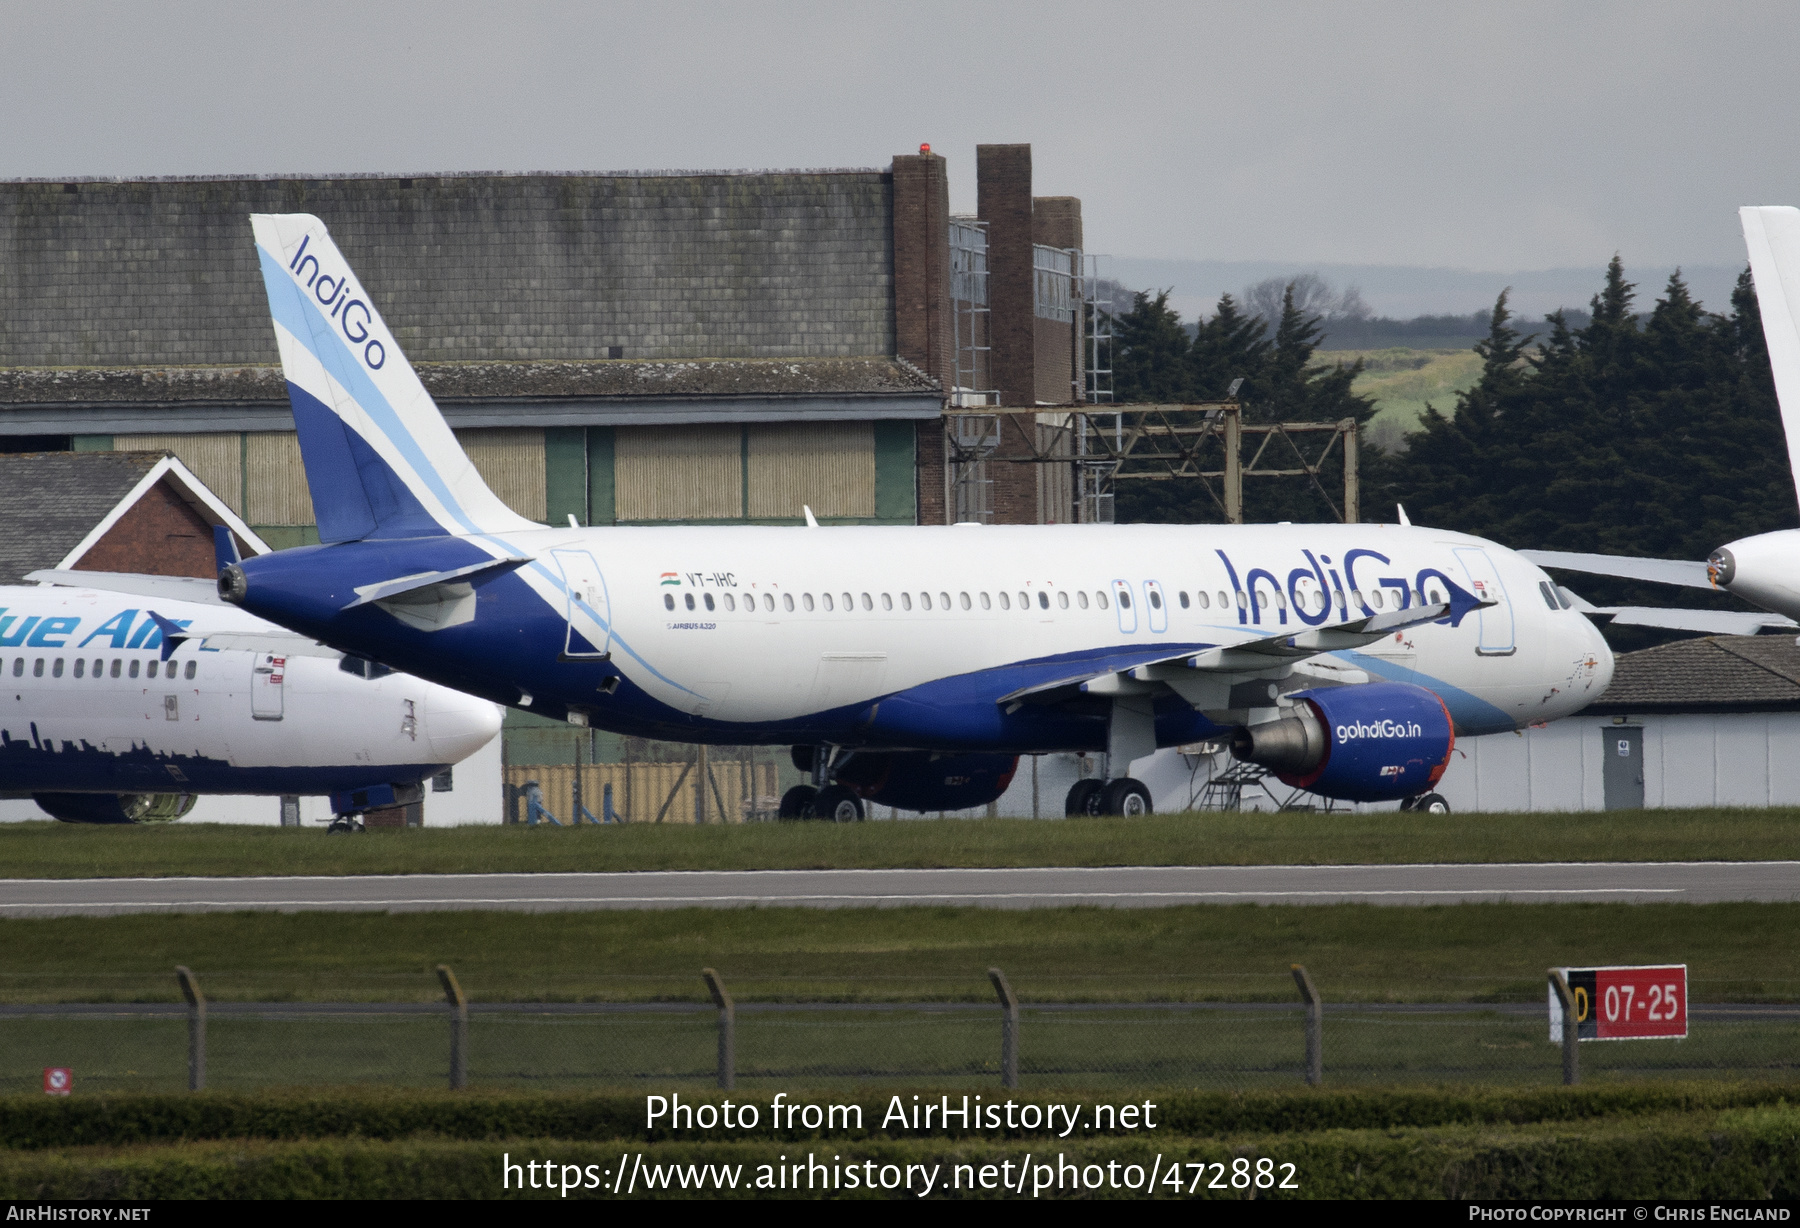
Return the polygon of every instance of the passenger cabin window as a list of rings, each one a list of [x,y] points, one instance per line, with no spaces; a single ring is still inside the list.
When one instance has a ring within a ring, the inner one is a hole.
[[[1079,608],[1084,610],[1089,608],[1089,600],[1085,591],[1078,591],[1077,596],[1077,601]]]
[[[675,603],[673,594],[665,593],[663,596],[663,602],[666,610],[672,611],[675,607]]]
[[[928,611],[932,609],[932,600],[930,594],[926,592],[920,593],[920,605],[922,610]]]
[[[775,600],[773,594],[764,594],[763,599],[765,612],[773,612],[775,609]],[[791,597],[785,597],[786,608],[791,610],[793,606]]]
[[[1235,594],[1237,607],[1241,610],[1247,609],[1248,604],[1247,597],[1243,590],[1239,589]]]
[[[1048,592],[1040,591],[1038,594],[1038,601],[1040,609],[1048,610],[1050,607],[1050,601]]]
[[[873,609],[873,604],[870,594],[865,592],[860,595],[862,607],[865,611],[869,611]]]
[[[723,595],[722,599],[725,609],[729,612],[735,611],[735,600],[732,594],[727,593]]]
[[[121,677],[121,671],[122,661],[119,659],[114,659],[111,664],[110,676],[115,679]]]
[[[1197,603],[1201,609],[1207,609],[1210,605],[1210,601],[1207,592],[1203,590],[1199,590],[1196,594]]]
[[[884,611],[891,611],[893,608],[893,602],[891,596],[884,592],[881,596],[882,607]]]
[[[716,610],[715,600],[712,594],[708,593],[703,595],[703,601],[706,609],[710,612]]]
[[[991,609],[992,604],[988,593],[984,591],[979,594],[981,607],[985,610]]]
[[[190,680],[194,679],[196,674],[196,666],[197,662],[194,660],[189,660],[186,665],[184,673],[185,679]]]
[[[951,600],[948,592],[940,592],[939,597],[939,604],[941,609],[948,611],[951,609]],[[967,604],[965,595],[965,609]]]
[[[1099,608],[1103,610],[1110,608],[1108,598],[1104,591],[1097,591],[1095,595],[1095,599]]]
[[[1057,595],[1058,608],[1065,610],[1069,609],[1069,595],[1065,592],[1059,592]],[[1040,593],[1040,597],[1045,596]]]
[[[1149,595],[1149,600],[1150,604],[1153,609],[1161,609],[1163,605],[1160,594],[1155,589],[1151,589]]]
[[[78,679],[85,676],[85,668],[86,664],[85,659],[76,658],[74,665],[73,676]]]
[[[1010,610],[1010,599],[1008,594],[1004,591],[999,593],[998,598],[1001,609],[1006,610]]]
[[[17,658],[14,660],[12,674],[16,677],[22,676],[25,663],[25,658]],[[134,661],[133,668],[133,674],[135,677],[136,669],[136,665]]]
[[[1021,591],[1018,595],[1018,604],[1021,609],[1029,609],[1030,605],[1030,594]]]
[[[64,659],[58,658],[53,661],[52,676],[58,678],[62,676],[64,672]]]
[[[1218,605],[1221,610],[1226,609],[1230,604],[1230,599],[1228,593],[1223,590],[1219,590],[1217,599]]]
[[[129,664],[128,671],[128,676],[133,679],[138,678],[140,671],[140,662],[136,659],[132,659]],[[19,672],[15,666],[15,675]],[[18,663],[22,665],[22,661]]]
[[[966,592],[959,593],[961,608],[966,611],[972,608],[971,596]]]
[[[687,610],[692,611],[697,607],[692,593],[684,594],[684,602]]]
[[[1190,608],[1190,598],[1184,589],[1178,595],[1181,608],[1186,609]]]
[[[812,612],[814,609],[814,601],[813,597],[810,593],[802,594],[802,604],[806,612]]]
[[[783,602],[785,611],[789,612],[793,612],[795,608],[795,604],[792,594],[783,594]],[[810,608],[810,601],[807,606]]]
[[[853,611],[855,603],[852,594],[847,592],[842,594],[842,604],[845,612],[849,612]]]
[[[829,612],[834,610],[834,603],[832,595],[827,592],[821,595],[821,600],[824,610]]]
[[[1121,590],[1118,594],[1118,602],[1121,609],[1131,609],[1131,598],[1128,592]]]
[[[1363,594],[1360,590],[1351,590],[1350,597],[1352,603],[1358,606],[1362,606],[1366,605]]]
[[[900,596],[901,607],[903,611],[909,611],[914,607],[909,593],[903,592]]]

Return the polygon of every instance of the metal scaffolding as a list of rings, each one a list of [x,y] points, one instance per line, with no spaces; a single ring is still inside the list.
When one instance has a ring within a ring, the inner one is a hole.
[[[1199,480],[1230,523],[1243,523],[1243,485],[1245,478],[1306,477],[1343,523],[1359,520],[1358,424],[1351,417],[1333,423],[1299,422],[1244,425],[1239,401],[1178,404],[1083,405],[968,411],[953,407],[945,411],[946,444],[959,478],[959,520],[964,463],[1075,464],[1083,498],[1104,499],[1109,507],[1116,482]],[[1340,504],[1320,479],[1326,464],[1341,446],[1344,481]],[[1261,439],[1246,464],[1243,453],[1246,439]],[[994,455],[1004,439],[1019,441],[1004,455]]]

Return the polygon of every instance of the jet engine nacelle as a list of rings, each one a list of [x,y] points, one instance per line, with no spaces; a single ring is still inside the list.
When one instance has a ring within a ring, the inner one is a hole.
[[[1011,783],[1019,762],[1016,755],[986,754],[938,754],[918,751],[910,752],[856,752],[835,770],[835,779],[865,800],[888,806],[917,811],[948,811],[984,806],[1000,797]]]
[[[1737,540],[1715,550],[1708,559],[1708,575],[1713,584],[1764,609],[1792,617],[1800,613],[1800,569],[1794,561],[1800,557],[1800,530],[1780,530]]]
[[[52,817],[64,822],[95,824],[124,824],[174,821],[192,811],[197,798],[192,794],[37,793],[32,795],[38,806]]]
[[[1280,720],[1234,730],[1231,746],[1236,758],[1268,767],[1283,783],[1328,797],[1354,801],[1398,800],[1424,792],[1439,782],[1454,744],[1453,720],[1440,697],[1425,688],[1401,683],[1374,683],[1295,692],[1292,714]]]

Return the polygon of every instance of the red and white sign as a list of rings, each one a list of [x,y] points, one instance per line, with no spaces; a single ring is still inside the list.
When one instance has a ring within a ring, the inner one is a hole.
[[[72,1070],[68,1068],[52,1067],[43,1069],[43,1089],[45,1093],[53,1095],[69,1095],[72,1089],[73,1077]]]
[[[1687,970],[1685,965],[1666,966],[1627,966],[1558,969],[1564,974],[1574,999],[1579,1040],[1607,1040],[1686,1037],[1688,1033]],[[1549,992],[1551,1040],[1561,1042],[1562,1012],[1553,986]]]

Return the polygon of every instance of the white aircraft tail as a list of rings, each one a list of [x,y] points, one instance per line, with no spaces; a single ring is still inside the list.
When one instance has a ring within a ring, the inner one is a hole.
[[[1791,470],[1800,482],[1800,208],[1789,206],[1746,206],[1739,211],[1746,242],[1790,456]]]
[[[327,543],[362,539],[512,532],[539,527],[502,504],[482,480],[319,218],[306,214],[252,215],[252,224],[321,540]]]

